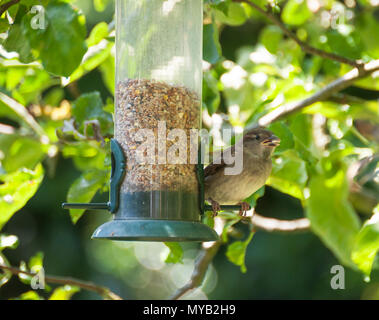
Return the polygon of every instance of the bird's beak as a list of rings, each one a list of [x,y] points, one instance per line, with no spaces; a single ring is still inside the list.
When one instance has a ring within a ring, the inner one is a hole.
[[[280,140],[277,136],[273,135],[272,136],[268,138],[261,142],[262,145],[266,146],[275,147],[279,146],[280,142]]]

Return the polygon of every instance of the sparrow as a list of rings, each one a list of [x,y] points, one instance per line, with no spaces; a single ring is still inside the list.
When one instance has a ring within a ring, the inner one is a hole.
[[[212,206],[213,212],[215,216],[221,210],[220,205],[233,205],[237,204],[241,206],[239,215],[245,215],[250,206],[249,204],[243,201],[263,186],[270,175],[272,167],[272,162],[271,157],[275,149],[280,143],[280,139],[270,131],[261,127],[249,130],[243,137],[241,141],[237,142],[237,144],[224,151],[222,156],[217,158],[204,169],[204,188],[205,200],[209,201]],[[242,170],[239,174],[233,175],[225,174],[225,169],[233,167],[235,164],[231,163],[224,156],[230,154],[234,157],[243,156],[242,166]]]

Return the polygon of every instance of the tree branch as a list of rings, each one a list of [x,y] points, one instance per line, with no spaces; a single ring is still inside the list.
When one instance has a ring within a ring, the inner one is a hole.
[[[7,10],[12,6],[20,2],[20,0],[12,0],[0,6],[0,16]]]
[[[270,11],[270,7],[268,5],[268,10],[265,10],[253,2],[244,0],[232,0],[235,2],[242,2],[248,4],[280,28],[284,34],[296,42],[302,49],[304,51],[310,54],[320,56],[320,57],[336,61],[341,63],[350,65],[357,68],[361,68],[364,64],[362,62],[354,60],[332,53],[313,47],[299,39],[292,31],[287,28],[281,20]]]
[[[113,300],[123,300],[122,298],[113,292],[109,289],[105,287],[97,285],[91,282],[83,281],[68,277],[50,276],[46,275],[44,278],[46,282],[51,283],[66,285],[71,285],[79,287],[86,290],[94,292],[98,294],[106,299]],[[6,270],[11,272],[11,273],[16,275],[21,274],[25,274],[31,276],[37,275],[36,273],[20,270],[19,268],[8,266],[0,265],[0,269]]]
[[[277,108],[260,118],[259,125],[263,126],[267,126],[273,122],[291,114],[300,110],[305,107],[309,106],[316,102],[325,100],[334,94],[350,86],[354,82],[359,79],[366,77],[370,75],[374,72],[379,70],[379,60],[374,60],[365,64],[360,68],[355,68],[350,71],[341,77],[335,80],[320,90],[309,97],[299,101],[292,103],[286,104]]]
[[[221,239],[212,243],[210,247],[202,249],[196,260],[193,272],[191,278],[187,284],[177,290],[169,299],[174,300],[178,299],[190,291],[200,286],[202,283],[209,266],[219,249],[223,243]],[[291,233],[308,231],[310,227],[310,222],[307,218],[303,218],[294,220],[279,220],[277,219],[264,217],[255,213],[252,217],[244,217],[242,219],[251,221],[252,225],[257,229],[268,232]]]
[[[252,217],[245,217],[245,219],[250,219],[253,226],[257,229],[268,232],[285,233],[297,233],[309,231],[310,227],[310,222],[308,218],[303,218],[292,220],[280,220],[278,219],[265,217],[255,213]]]
[[[184,286],[178,289],[169,299],[172,300],[176,300],[178,299],[188,292],[200,286],[202,283],[207,270],[214,257],[218,251],[223,241],[219,240],[214,242],[211,246],[207,248],[203,248],[200,253],[195,262],[194,270],[192,274],[191,278],[188,283]]]

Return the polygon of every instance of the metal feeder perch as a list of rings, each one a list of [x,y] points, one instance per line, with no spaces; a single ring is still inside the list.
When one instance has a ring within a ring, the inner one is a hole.
[[[110,200],[106,203],[64,203],[62,208],[100,209],[109,211],[114,214],[114,219],[98,227],[91,238],[100,239],[146,241],[214,241],[218,239],[216,232],[200,221],[201,215],[206,208],[204,204],[202,164],[172,163],[165,158],[171,148],[176,142],[168,139],[170,130],[179,129],[186,133],[185,142],[189,142],[189,133],[191,129],[199,129],[201,124],[202,52],[202,21],[203,15],[202,0],[187,0],[175,1],[153,0],[138,1],[132,0],[116,0],[116,78],[115,111],[115,139],[111,139],[112,170],[110,182]],[[158,145],[154,145],[153,156],[141,162],[137,153],[144,141],[138,138],[139,129],[150,130],[154,142],[158,140]],[[168,142],[163,154],[160,150],[159,137]]]

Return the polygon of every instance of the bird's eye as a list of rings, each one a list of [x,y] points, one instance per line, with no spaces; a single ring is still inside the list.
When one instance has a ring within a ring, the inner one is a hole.
[[[258,140],[260,139],[260,135],[258,134],[256,134],[255,139]]]

